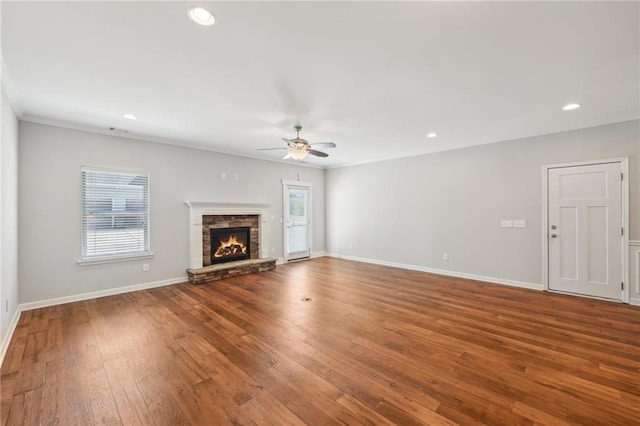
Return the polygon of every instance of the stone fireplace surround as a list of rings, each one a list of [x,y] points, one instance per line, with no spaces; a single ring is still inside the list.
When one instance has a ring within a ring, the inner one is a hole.
[[[259,259],[259,236],[260,220],[258,215],[204,215],[202,221],[203,222],[202,229],[203,249],[202,253],[203,259],[203,266],[208,266],[212,264],[211,257],[211,251],[216,249],[211,247],[211,229],[239,228],[250,227],[250,248],[249,259]]]
[[[263,224],[268,221],[268,204],[203,202],[194,201],[184,201],[189,208],[189,269],[187,269],[188,276],[191,283],[198,284],[230,276],[275,269],[275,259],[268,259],[268,245],[264,237],[264,229],[260,230]],[[256,247],[255,251],[252,247],[251,259],[214,265],[208,265],[207,257],[211,252],[205,253],[206,243],[209,238],[209,231],[211,227],[232,227],[237,226],[251,226],[252,230],[251,234],[252,242]]]

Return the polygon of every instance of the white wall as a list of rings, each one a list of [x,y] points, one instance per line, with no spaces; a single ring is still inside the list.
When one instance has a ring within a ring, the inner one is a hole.
[[[277,250],[273,257],[283,256],[282,215],[282,179],[296,180],[298,172],[301,180],[313,183],[313,215],[315,219],[312,252],[325,251],[324,170],[295,165],[256,160],[155,143],[25,122],[20,122],[20,249],[19,253],[20,277],[20,303],[28,303],[133,285],[186,277],[185,269],[189,266],[188,225],[188,210],[184,200],[225,202],[270,203],[269,215],[275,215],[275,220],[264,224],[264,240]],[[83,165],[147,171],[150,175],[151,249],[155,255],[152,259],[80,267],[76,262],[81,255],[81,221],[80,170]],[[142,272],[142,263],[150,263],[150,272]],[[221,180],[220,175],[224,170],[227,180]],[[240,179],[234,180],[236,172]]]
[[[541,284],[541,272],[541,168],[543,164],[616,157],[629,157],[631,170],[631,239],[640,239],[638,155],[639,120],[605,126],[352,167],[324,170],[281,164],[25,122],[20,122],[20,246],[19,250],[20,302],[25,303],[183,277],[188,263],[188,210],[183,200],[269,203],[276,220],[265,225],[265,236],[271,247],[276,247],[276,257],[282,256],[282,190],[280,178],[313,182],[314,252],[325,251],[325,205],[328,251],[339,255],[482,276],[507,281]],[[76,262],[80,255],[80,168],[84,165],[143,170],[151,174],[151,241],[154,259],[79,267]],[[500,229],[500,219],[527,219],[526,229]],[[141,263],[150,263],[151,272],[142,272]],[[449,262],[441,260],[444,252],[449,253]],[[241,176],[239,182],[231,179],[236,172]],[[220,180],[222,170],[230,179]]]
[[[542,285],[542,185],[541,166],[547,164],[618,157],[630,157],[630,196],[631,240],[640,238],[638,163],[638,120],[587,129],[370,164],[328,170],[326,175],[327,195],[327,252],[344,256],[494,278],[504,281]],[[500,219],[526,219],[526,229],[500,228]],[[442,259],[443,252],[449,254],[449,262]]]
[[[1,118],[0,163],[0,288],[0,341],[2,343],[16,312],[18,303],[18,121],[5,93],[4,88],[1,89]]]

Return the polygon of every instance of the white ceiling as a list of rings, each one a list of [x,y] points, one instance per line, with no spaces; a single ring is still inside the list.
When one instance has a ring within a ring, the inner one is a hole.
[[[307,157],[310,164],[330,167],[457,148],[630,120],[639,118],[639,3],[575,2],[202,2],[218,19],[213,27],[200,27],[188,19],[186,10],[197,2],[2,2],[2,33],[3,81],[22,120],[76,123],[105,129],[112,127],[175,144],[267,159],[280,159],[285,151],[255,151],[259,148],[285,146],[280,137],[294,138],[293,124],[299,120],[304,125],[302,136],[312,142],[332,141],[338,145],[326,159]],[[572,100],[584,106],[573,112],[562,112],[561,107]],[[139,116],[135,123],[121,117],[125,112]],[[428,139],[424,136],[434,130],[439,138]]]

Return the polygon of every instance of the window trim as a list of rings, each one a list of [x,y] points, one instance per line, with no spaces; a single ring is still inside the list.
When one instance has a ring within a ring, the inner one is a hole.
[[[151,209],[150,192],[151,194],[150,176],[148,172],[139,170],[110,168],[105,167],[87,166],[81,166],[81,173],[80,216],[81,233],[80,238],[81,250],[81,256],[76,263],[80,266],[85,266],[138,260],[151,258],[155,255],[151,250],[151,222],[150,224]],[[84,228],[84,206],[85,200],[82,191],[83,186],[82,175],[86,171],[92,171],[116,173],[141,175],[146,176],[147,182],[147,209],[146,213],[147,229],[147,235],[145,235],[147,242],[147,246],[145,251],[136,252],[121,254],[114,254],[90,256],[83,256],[86,245],[86,234]]]
[[[122,262],[129,261],[146,259],[153,258],[154,254],[152,251],[147,253],[135,254],[131,254],[116,256],[99,256],[83,258],[77,260],[77,264],[80,266],[85,266],[98,264],[102,264]]]

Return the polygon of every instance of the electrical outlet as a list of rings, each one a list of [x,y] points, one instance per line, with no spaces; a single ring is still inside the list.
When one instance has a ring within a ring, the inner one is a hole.
[[[448,255],[447,253],[443,253],[442,257],[443,261],[448,261]]]
[[[271,249],[271,253],[275,253],[275,247],[272,247]]]
[[[352,243],[348,243],[348,248],[351,249],[353,248],[353,244]]]
[[[149,264],[146,264],[146,263],[142,265],[143,272],[148,272],[149,270]]]
[[[234,174],[234,179],[235,181],[239,181],[240,179],[240,177],[238,173]]]
[[[226,174],[225,172],[221,172],[220,176],[221,180],[225,180],[226,178]]]

